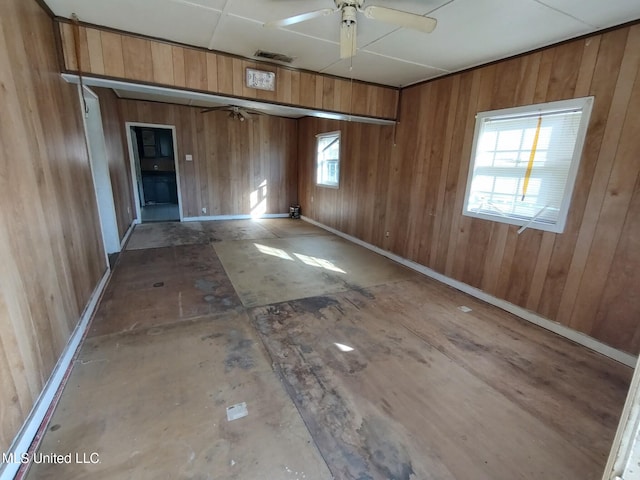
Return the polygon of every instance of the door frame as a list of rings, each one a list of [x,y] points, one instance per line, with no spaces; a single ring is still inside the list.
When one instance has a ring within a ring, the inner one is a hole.
[[[88,87],[78,85],[78,92],[87,150],[93,183],[104,253],[107,266],[109,266],[109,254],[120,252],[122,247],[117,220],[117,216],[109,169],[106,144],[102,119],[99,96]],[[97,112],[99,124],[98,138],[91,138],[88,122],[89,113],[93,109]],[[92,150],[98,149],[104,152],[104,165],[99,165]],[[85,102],[89,102],[93,105],[85,111]]]
[[[176,130],[175,125],[158,124],[139,122],[125,122],[126,135],[130,161],[132,189],[134,194],[136,213],[135,224],[141,224],[141,201],[137,182],[143,180],[138,178],[136,166],[136,157],[134,153],[131,132],[133,127],[144,127],[164,129],[169,129],[172,131],[173,153],[175,169],[177,192],[179,216],[180,222],[183,222],[184,217],[183,213],[182,204],[181,186],[179,165],[178,158],[178,148]]]

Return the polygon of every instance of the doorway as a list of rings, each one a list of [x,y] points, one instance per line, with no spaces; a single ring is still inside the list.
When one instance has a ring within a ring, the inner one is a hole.
[[[171,126],[128,122],[126,126],[130,152],[134,193],[136,203],[137,217],[141,223],[169,221],[182,221],[182,215],[178,165],[175,146],[175,127]]]

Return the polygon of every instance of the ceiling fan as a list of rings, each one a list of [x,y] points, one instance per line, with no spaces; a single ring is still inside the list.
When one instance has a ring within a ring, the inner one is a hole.
[[[202,110],[201,113],[206,113],[214,111],[221,111],[219,110],[229,111],[229,118],[233,119],[237,119],[242,122],[246,120],[250,120],[252,115],[260,115],[263,113],[257,111],[246,109],[238,106],[230,105],[222,105],[224,106],[213,107]]]
[[[353,57],[356,52],[356,35],[357,13],[361,13],[367,18],[428,33],[433,31],[437,23],[436,19],[385,7],[373,6],[364,7],[364,0],[334,0],[336,8],[332,9],[328,8],[300,14],[290,17],[265,23],[269,27],[284,27],[316,18],[341,12],[340,45],[340,59]]]

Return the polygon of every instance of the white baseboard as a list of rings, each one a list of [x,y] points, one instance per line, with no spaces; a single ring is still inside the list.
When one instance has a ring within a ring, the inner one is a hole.
[[[319,227],[395,261],[416,271],[506,311],[586,347],[592,350],[631,367],[635,367],[638,357],[632,355],[609,346],[585,334],[569,328],[557,322],[548,319],[528,310],[504,300],[491,295],[481,290],[459,281],[446,276],[420,264],[375,246],[357,238],[334,229],[305,216],[300,216],[303,220]]]
[[[121,241],[121,251],[125,246],[137,223],[135,218],[131,223]]]
[[[28,452],[30,447],[50,409],[58,391],[63,382],[68,371],[72,364],[75,354],[81,343],[91,318],[109,278],[111,272],[108,267],[103,276],[94,290],[74,330],[53,371],[24,423],[8,451],[9,456],[14,453],[14,458],[19,459],[22,454]],[[0,480],[9,480],[13,479],[22,465],[18,463],[5,463],[0,466]]]
[[[282,213],[280,214],[270,214],[252,215],[248,214],[228,215],[207,216],[189,217],[184,217],[183,221],[187,222],[194,221],[204,221],[227,220],[236,220],[257,219],[280,218],[285,218],[289,217],[289,213]]]

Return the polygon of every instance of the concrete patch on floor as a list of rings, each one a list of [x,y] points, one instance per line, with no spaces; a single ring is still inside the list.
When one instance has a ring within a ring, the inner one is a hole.
[[[250,307],[349,290],[356,290],[375,285],[413,277],[417,274],[381,256],[333,235],[308,236],[217,243],[213,246],[220,259],[244,306]]]
[[[325,480],[331,476],[300,416],[277,379],[260,341],[245,314],[234,312],[223,318],[206,319],[190,324],[173,325],[135,334],[94,338],[88,340],[83,347],[39,451],[45,453],[95,455],[100,463],[34,464],[26,478],[33,479],[174,479],[263,478]],[[248,415],[231,422],[227,421],[227,406],[246,402]]]

